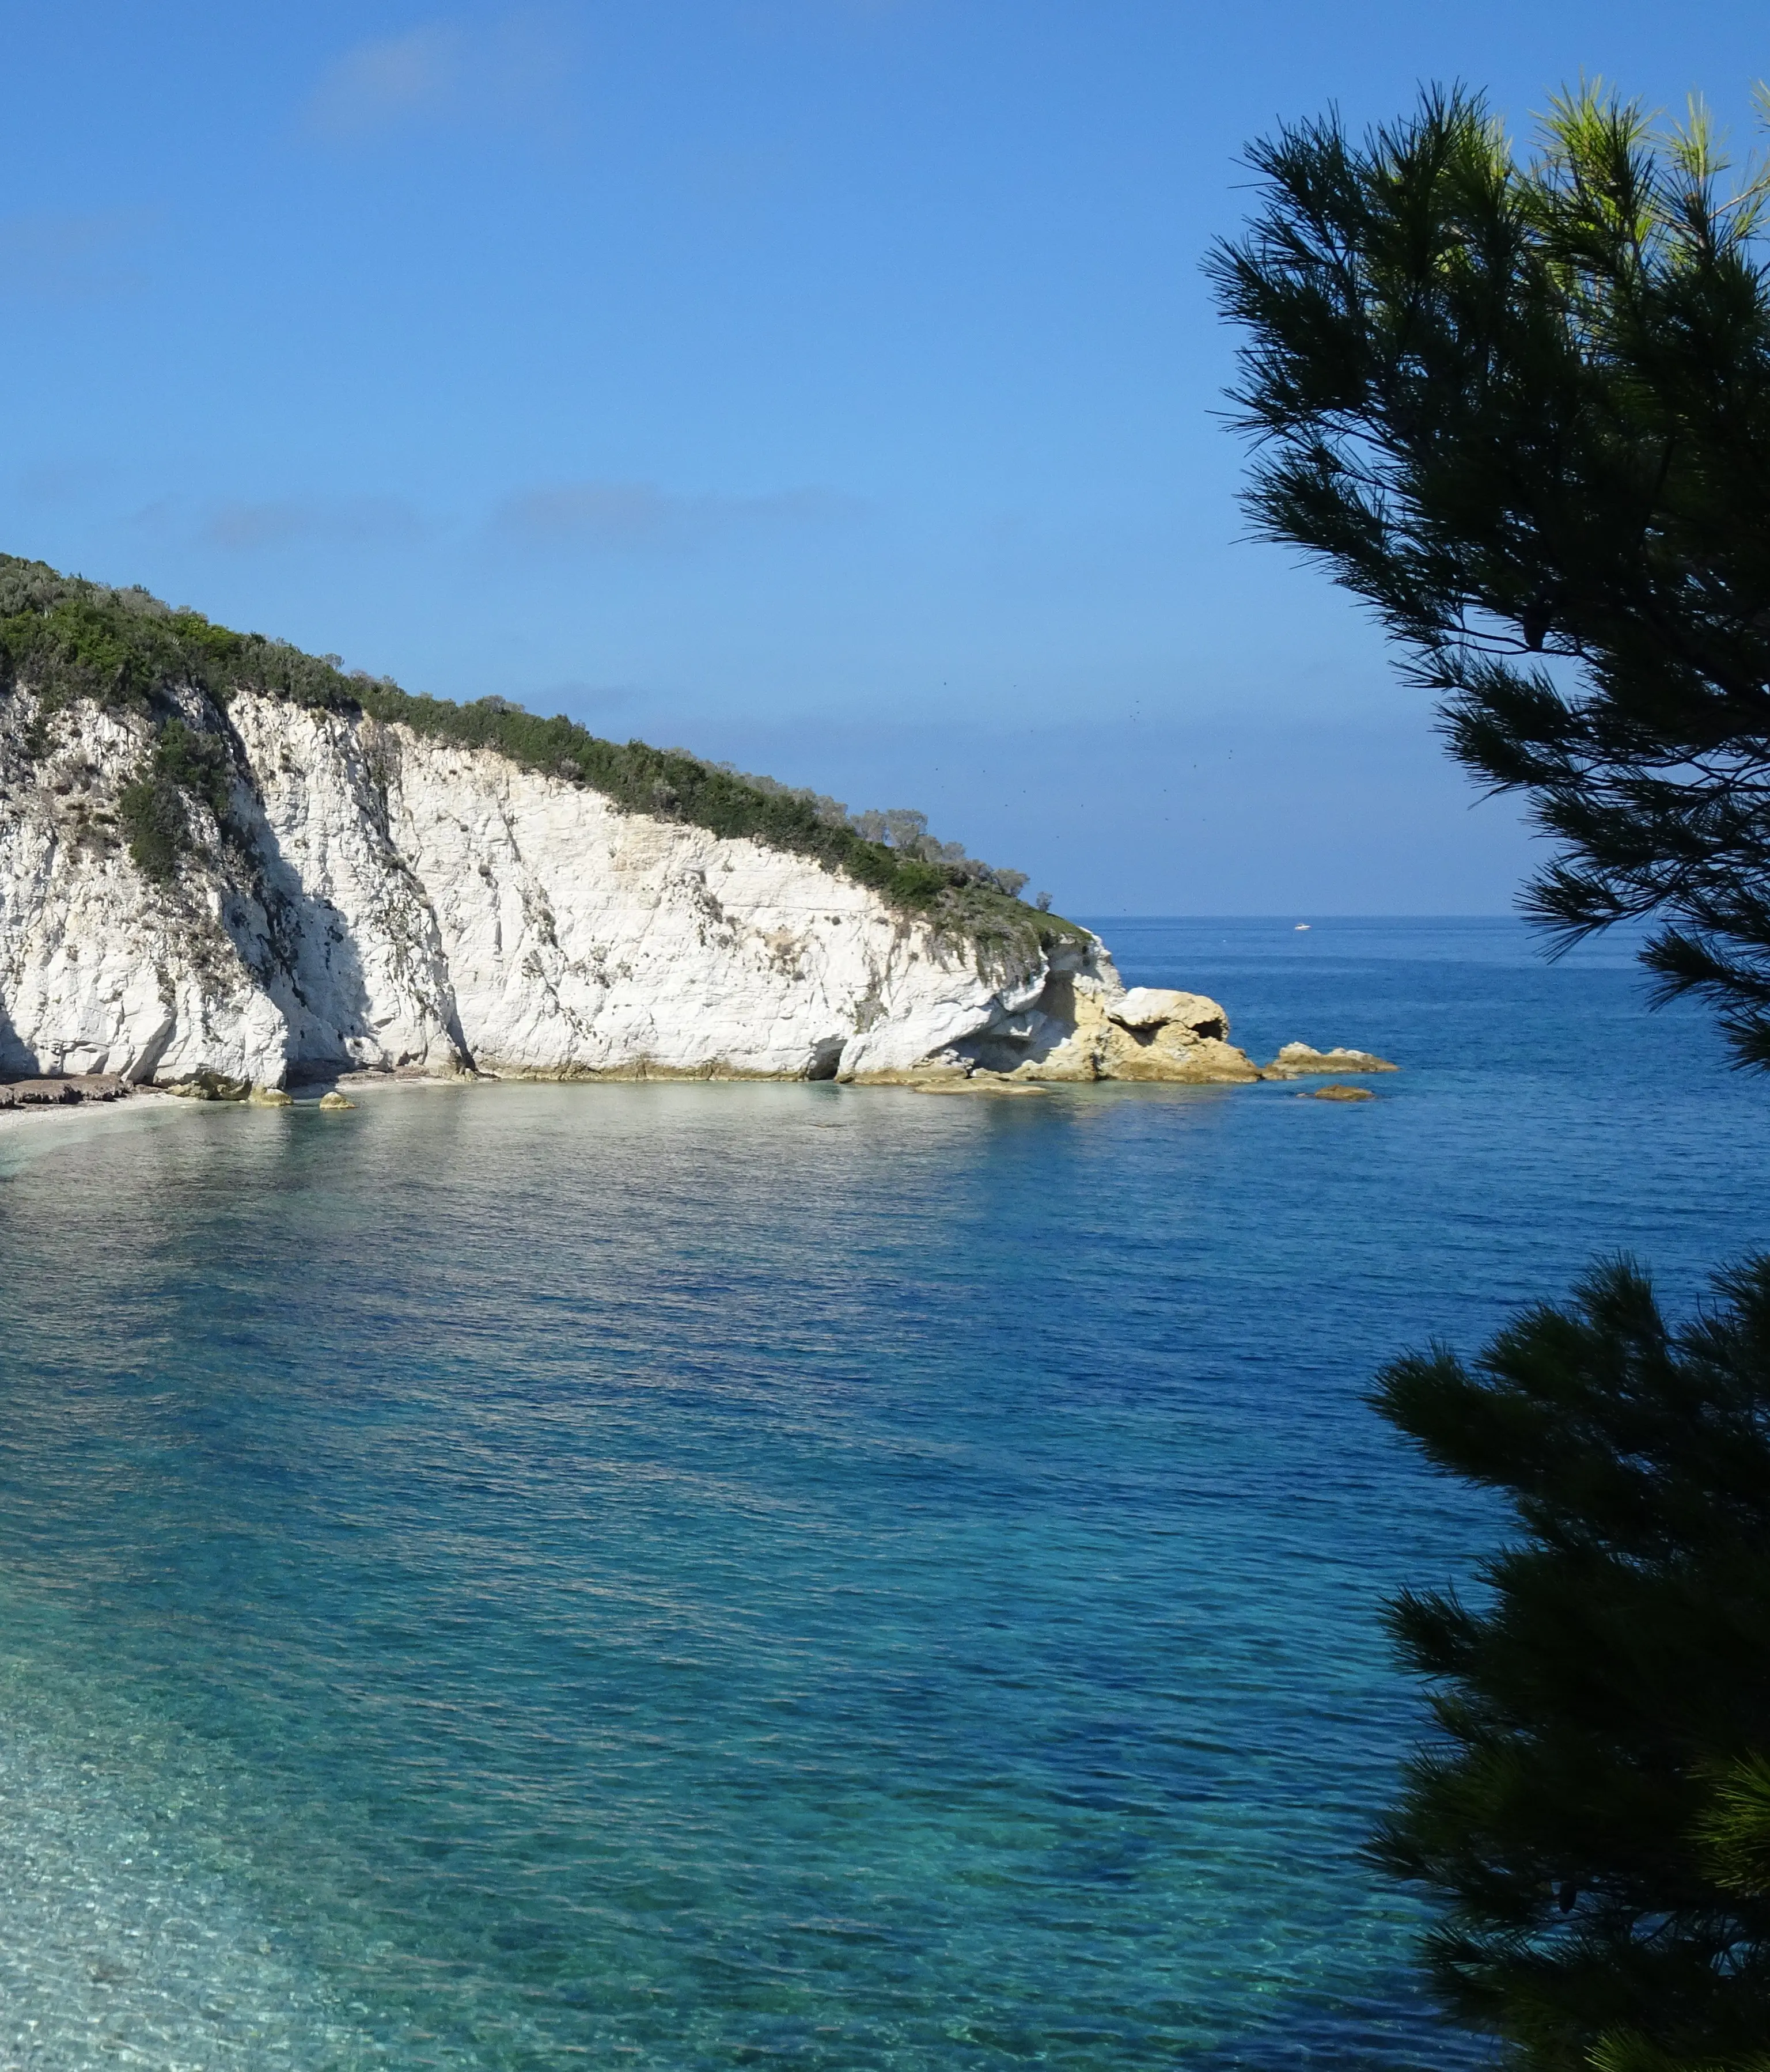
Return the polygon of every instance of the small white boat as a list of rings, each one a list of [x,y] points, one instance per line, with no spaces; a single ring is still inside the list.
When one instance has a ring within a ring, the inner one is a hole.
[[[1308,931],[1313,924],[1305,923],[1295,924],[1294,931],[1299,932]]]

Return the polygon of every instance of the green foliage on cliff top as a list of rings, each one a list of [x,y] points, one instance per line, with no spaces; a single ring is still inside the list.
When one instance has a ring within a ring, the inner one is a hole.
[[[562,716],[546,719],[495,697],[464,705],[409,693],[389,680],[344,672],[335,657],[314,657],[283,642],[216,626],[196,611],[171,609],[140,588],[118,590],[61,575],[43,563],[0,555],[0,689],[28,686],[46,717],[82,701],[148,718],[156,728],[155,747],[121,801],[125,829],[138,863],[152,876],[169,878],[188,837],[185,800],[199,797],[224,813],[227,790],[216,736],[186,726],[173,709],[172,692],[196,690],[223,713],[231,697],[244,690],[346,716],[360,713],[465,749],[492,749],[523,767],[596,790],[622,809],[675,820],[813,858],[877,891],[887,902],[1006,956],[1024,956],[1059,940],[1085,939],[1080,927],[1011,896],[1019,874],[991,872],[949,845],[916,835],[897,845],[858,831],[831,802],[709,763],[682,750],[602,740]],[[874,816],[868,822],[920,823],[919,815]]]

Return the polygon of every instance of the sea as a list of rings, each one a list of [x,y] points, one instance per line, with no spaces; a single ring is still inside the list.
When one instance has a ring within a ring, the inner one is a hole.
[[[23,2071],[624,2066],[668,2072],[1005,2072],[1005,2068],[1382,2072],[1488,2066],[1492,2047],[1442,2023],[1415,1966],[1430,1900],[1371,1869],[1360,1852],[1430,1718],[1385,1638],[1384,1600],[1406,1585],[1469,1591],[1511,1527],[1499,1503],[1430,1472],[1368,1406],[1382,1363],[1435,1339],[1470,1352],[1522,1304],[1562,1296],[1593,1258],[1636,1253],[1684,1315],[1718,1266],[1770,1243],[1770,1087],[1734,1073],[1700,1008],[1651,1013],[1626,940],[1550,963],[1516,921],[1103,919],[1126,980],[1211,993],[1257,1056],[1290,1039],[1372,1048],[1399,1064],[1363,1104],[1319,1102],[1298,1087],[1078,1087],[1012,1100],[820,1084],[497,1084],[366,1090],[352,1114],[165,1105],[22,1120],[0,1133],[0,2064]]]

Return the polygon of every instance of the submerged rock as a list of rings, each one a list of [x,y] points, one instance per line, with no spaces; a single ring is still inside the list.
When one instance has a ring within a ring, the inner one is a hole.
[[[1007,1080],[998,1075],[982,1072],[952,1080],[906,1081],[908,1091],[935,1095],[968,1095],[1001,1097],[1045,1097],[1047,1089],[1041,1085]]]
[[[1352,1072],[1373,1073],[1393,1071],[1400,1069],[1393,1063],[1369,1052],[1339,1046],[1323,1052],[1303,1042],[1293,1042],[1282,1046],[1272,1063],[1261,1069],[1258,1076],[1267,1080],[1286,1080],[1311,1075]]]
[[[1344,1102],[1369,1101],[1377,1098],[1369,1089],[1335,1083],[1312,1089],[1295,1097]]]

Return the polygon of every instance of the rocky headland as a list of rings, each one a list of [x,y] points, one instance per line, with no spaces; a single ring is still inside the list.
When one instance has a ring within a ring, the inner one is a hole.
[[[38,1100],[30,1088],[159,1085],[209,1098],[241,1098],[354,1073],[558,1078],[783,1078],[975,1087],[1108,1079],[1237,1084],[1263,1075],[1231,1041],[1224,1009],[1197,993],[1123,986],[1105,945],[1086,929],[1023,903],[982,868],[910,856],[821,820],[813,802],[673,753],[599,742],[564,720],[541,722],[497,700],[449,707],[155,602],[0,558],[0,1107]],[[1290,1046],[1268,1074],[1386,1069],[1378,1060]]]

